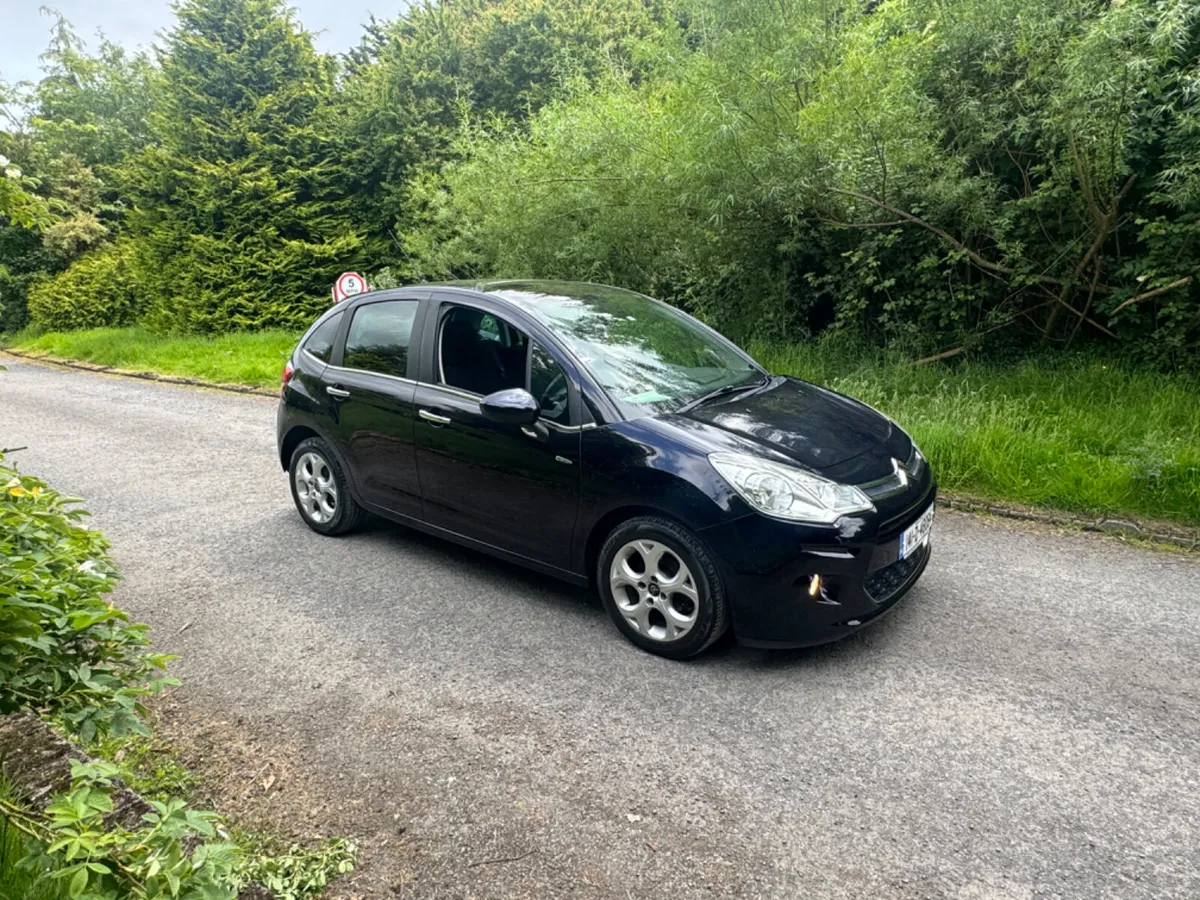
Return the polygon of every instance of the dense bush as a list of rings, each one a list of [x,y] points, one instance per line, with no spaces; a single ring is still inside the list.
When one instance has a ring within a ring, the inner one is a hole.
[[[786,0],[434,0],[412,5],[393,21],[370,20],[360,44],[339,61],[320,54],[282,0],[184,0],[155,63],[105,44],[91,57],[61,21],[46,56],[48,76],[30,90],[22,127],[0,132],[0,149],[34,173],[55,215],[40,237],[51,254],[34,269],[93,266],[99,241],[129,239],[144,276],[141,322],[159,331],[203,333],[300,326],[325,305],[331,281],[345,268],[390,269],[405,278],[504,275],[592,278],[647,290],[690,308],[736,336],[796,340],[833,327],[915,351],[1040,344],[1059,349],[1083,342],[1179,368],[1200,360],[1200,103],[1200,6],[1190,0],[905,0]],[[0,265],[27,287],[34,270],[19,273],[19,254],[0,211]],[[21,321],[21,291],[0,286],[9,321]]]
[[[21,475],[0,456],[0,715],[23,708],[57,714],[87,741],[100,732],[145,732],[139,717],[142,698],[173,682],[162,673],[169,657],[149,652],[146,626],[129,623],[126,616],[105,600],[118,576],[107,554],[108,544],[102,535],[81,525],[85,513],[67,498],[33,477]]]
[[[798,338],[834,322],[877,337],[933,347],[1006,328],[1005,336],[1063,345],[1081,337],[1123,343],[1164,362],[1182,363],[1200,353],[1200,295],[1195,277],[1200,221],[1200,127],[1195,93],[1200,73],[1200,7],[1184,0],[1098,4],[1085,0],[977,0],[844,4],[695,0],[682,6],[685,27],[674,47],[667,38],[650,78],[628,78],[618,71],[601,90],[585,84],[534,117],[530,127],[477,127],[464,134],[457,161],[414,191],[425,219],[406,239],[423,275],[514,273],[609,280],[667,294],[737,334]]]
[[[36,283],[29,292],[28,311],[30,325],[43,330],[65,331],[85,328],[126,326],[135,322],[142,311],[143,289],[131,241],[123,240],[100,248],[79,259],[65,271]]]

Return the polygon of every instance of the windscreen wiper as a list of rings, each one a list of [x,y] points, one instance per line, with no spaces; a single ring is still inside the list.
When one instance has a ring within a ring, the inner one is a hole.
[[[752,382],[743,382],[725,385],[701,396],[679,408],[678,413],[684,413],[689,412],[704,403],[721,396],[763,386],[769,381],[770,376],[764,376]]]

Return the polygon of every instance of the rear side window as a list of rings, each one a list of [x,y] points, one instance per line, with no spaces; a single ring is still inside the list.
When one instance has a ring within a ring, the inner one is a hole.
[[[304,343],[303,348],[308,353],[322,361],[328,363],[331,357],[335,337],[343,314],[340,312],[331,316],[318,326]]]
[[[408,353],[414,321],[420,300],[397,300],[373,303],[359,307],[354,313],[350,326],[344,351],[343,366],[392,376],[407,377]]]

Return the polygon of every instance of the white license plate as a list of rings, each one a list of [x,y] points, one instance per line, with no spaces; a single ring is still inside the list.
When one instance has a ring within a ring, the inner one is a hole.
[[[934,517],[934,507],[932,503],[916,522],[902,533],[899,543],[898,560],[902,560],[912,555],[929,541]]]

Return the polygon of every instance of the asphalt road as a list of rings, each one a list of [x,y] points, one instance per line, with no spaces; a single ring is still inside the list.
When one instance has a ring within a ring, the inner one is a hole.
[[[0,380],[0,446],[29,445],[16,457],[22,469],[86,499],[126,576],[116,600],[154,628],[159,647],[183,655],[175,667],[193,716],[219,718],[264,754],[286,747],[294,781],[325,797],[314,818],[333,808],[368,844],[363,869],[349,891],[419,897],[470,897],[1091,898],[1200,897],[1200,562],[1088,535],[1043,533],[943,512],[934,531],[934,558],[922,582],[893,615],[852,639],[820,650],[772,653],[728,647],[689,665],[643,655],[619,637],[589,594],[388,524],[345,539],[322,539],[300,523],[275,457],[274,401],[38,367],[8,359]]]

